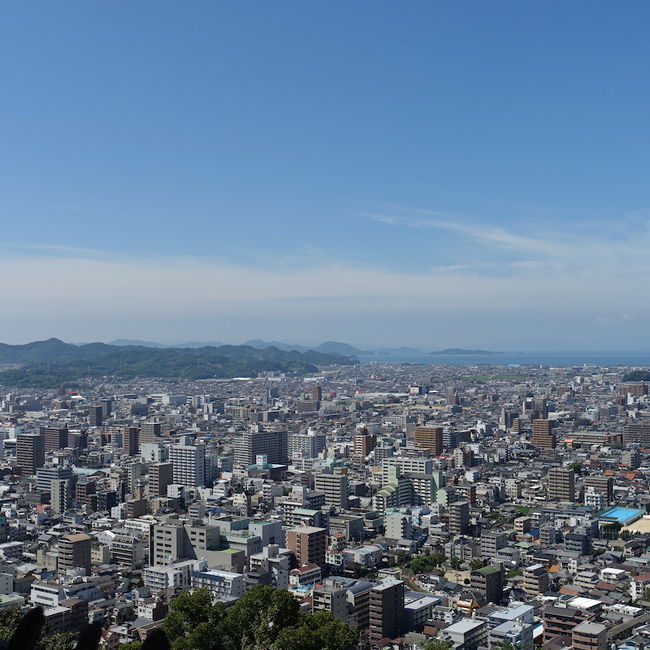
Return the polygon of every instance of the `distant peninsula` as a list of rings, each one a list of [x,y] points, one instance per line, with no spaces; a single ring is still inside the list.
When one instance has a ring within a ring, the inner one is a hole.
[[[430,354],[434,356],[489,356],[502,354],[502,352],[496,352],[480,349],[447,348],[447,349],[436,351],[432,351]]]

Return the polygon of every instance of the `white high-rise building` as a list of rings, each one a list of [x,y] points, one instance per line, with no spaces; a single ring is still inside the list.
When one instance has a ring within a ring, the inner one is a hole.
[[[193,445],[188,443],[188,438],[183,438],[180,444],[170,445],[170,451],[169,458],[173,468],[173,483],[176,484],[193,487],[205,485],[205,446],[202,444]]]

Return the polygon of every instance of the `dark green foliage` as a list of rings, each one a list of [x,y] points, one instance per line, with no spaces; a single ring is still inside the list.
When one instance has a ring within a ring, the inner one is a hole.
[[[229,378],[239,376],[255,376],[264,371],[303,373],[315,372],[318,365],[357,363],[355,358],[311,351],[303,352],[280,350],[274,347],[259,349],[247,346],[230,346],[191,348],[152,348],[140,346],[119,346],[96,343],[77,346],[65,343],[57,339],[15,346],[0,344],[0,363],[10,363],[21,364],[20,368],[0,372],[0,384],[7,386],[55,388],[63,383],[69,384],[85,377],[114,377],[128,379],[138,377],[150,377],[192,380],[214,378]]]
[[[164,623],[164,629],[171,643],[174,650],[193,650],[217,648],[222,646],[212,644],[223,635],[224,615],[224,608],[222,604],[212,605],[211,596],[207,589],[197,589],[194,593],[183,592],[171,601],[169,611]]]
[[[347,625],[327,612],[317,612],[319,613],[302,615],[297,626],[290,628],[286,628],[280,632],[272,646],[272,650],[344,650],[356,647],[358,640],[358,630]]]
[[[414,574],[421,573],[430,571],[434,568],[439,566],[445,562],[446,556],[442,554],[423,554],[415,557],[411,560],[410,567]]]
[[[636,370],[628,373],[623,376],[622,380],[625,382],[650,381],[650,370]]]
[[[164,629],[174,650],[352,650],[358,642],[358,630],[346,625],[328,613],[302,614],[296,599],[288,591],[258,586],[252,589],[234,605],[225,611],[221,604],[212,605],[209,592],[204,589],[197,589],[194,593],[184,592],[170,602],[170,610],[164,622]]]
[[[35,650],[71,650],[75,647],[78,635],[77,633],[68,632],[49,635],[43,635],[38,642]],[[0,640],[8,641],[16,630],[24,615],[22,611],[17,607],[13,607],[0,610]]]

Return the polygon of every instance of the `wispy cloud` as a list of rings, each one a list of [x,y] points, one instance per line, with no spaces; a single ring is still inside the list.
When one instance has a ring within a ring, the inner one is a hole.
[[[392,204],[386,207],[393,211],[358,212],[358,215],[385,225],[415,228],[443,230],[458,235],[460,239],[478,242],[496,250],[515,251],[519,253],[538,256],[539,260],[554,260],[569,266],[611,263],[641,263],[647,259],[647,252],[650,241],[650,230],[644,220],[640,224],[637,212],[628,219],[619,218],[589,226],[583,224],[581,228],[576,229],[575,224],[561,225],[540,221],[535,224],[534,229],[546,234],[530,234],[531,224],[527,223],[528,232],[522,232],[503,226],[487,226],[463,216],[421,209],[414,209]],[[634,221],[628,225],[623,226],[623,221]]]

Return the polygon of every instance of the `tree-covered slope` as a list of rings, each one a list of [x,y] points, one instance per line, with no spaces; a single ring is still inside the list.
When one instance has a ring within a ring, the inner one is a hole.
[[[313,351],[303,352],[279,350],[273,347],[261,349],[244,346],[227,345],[216,347],[208,346],[200,348],[154,348],[139,346],[118,346],[99,343],[80,345],[67,344],[55,338],[23,345],[0,345],[0,363],[20,364],[21,367],[0,372],[0,385],[26,387],[52,387],[84,377],[99,377],[112,376],[118,378],[154,377],[191,380],[213,378],[226,378],[238,376],[255,376],[261,372],[268,371],[306,373],[316,371],[318,366],[355,363],[356,359],[337,355],[318,353]]]

